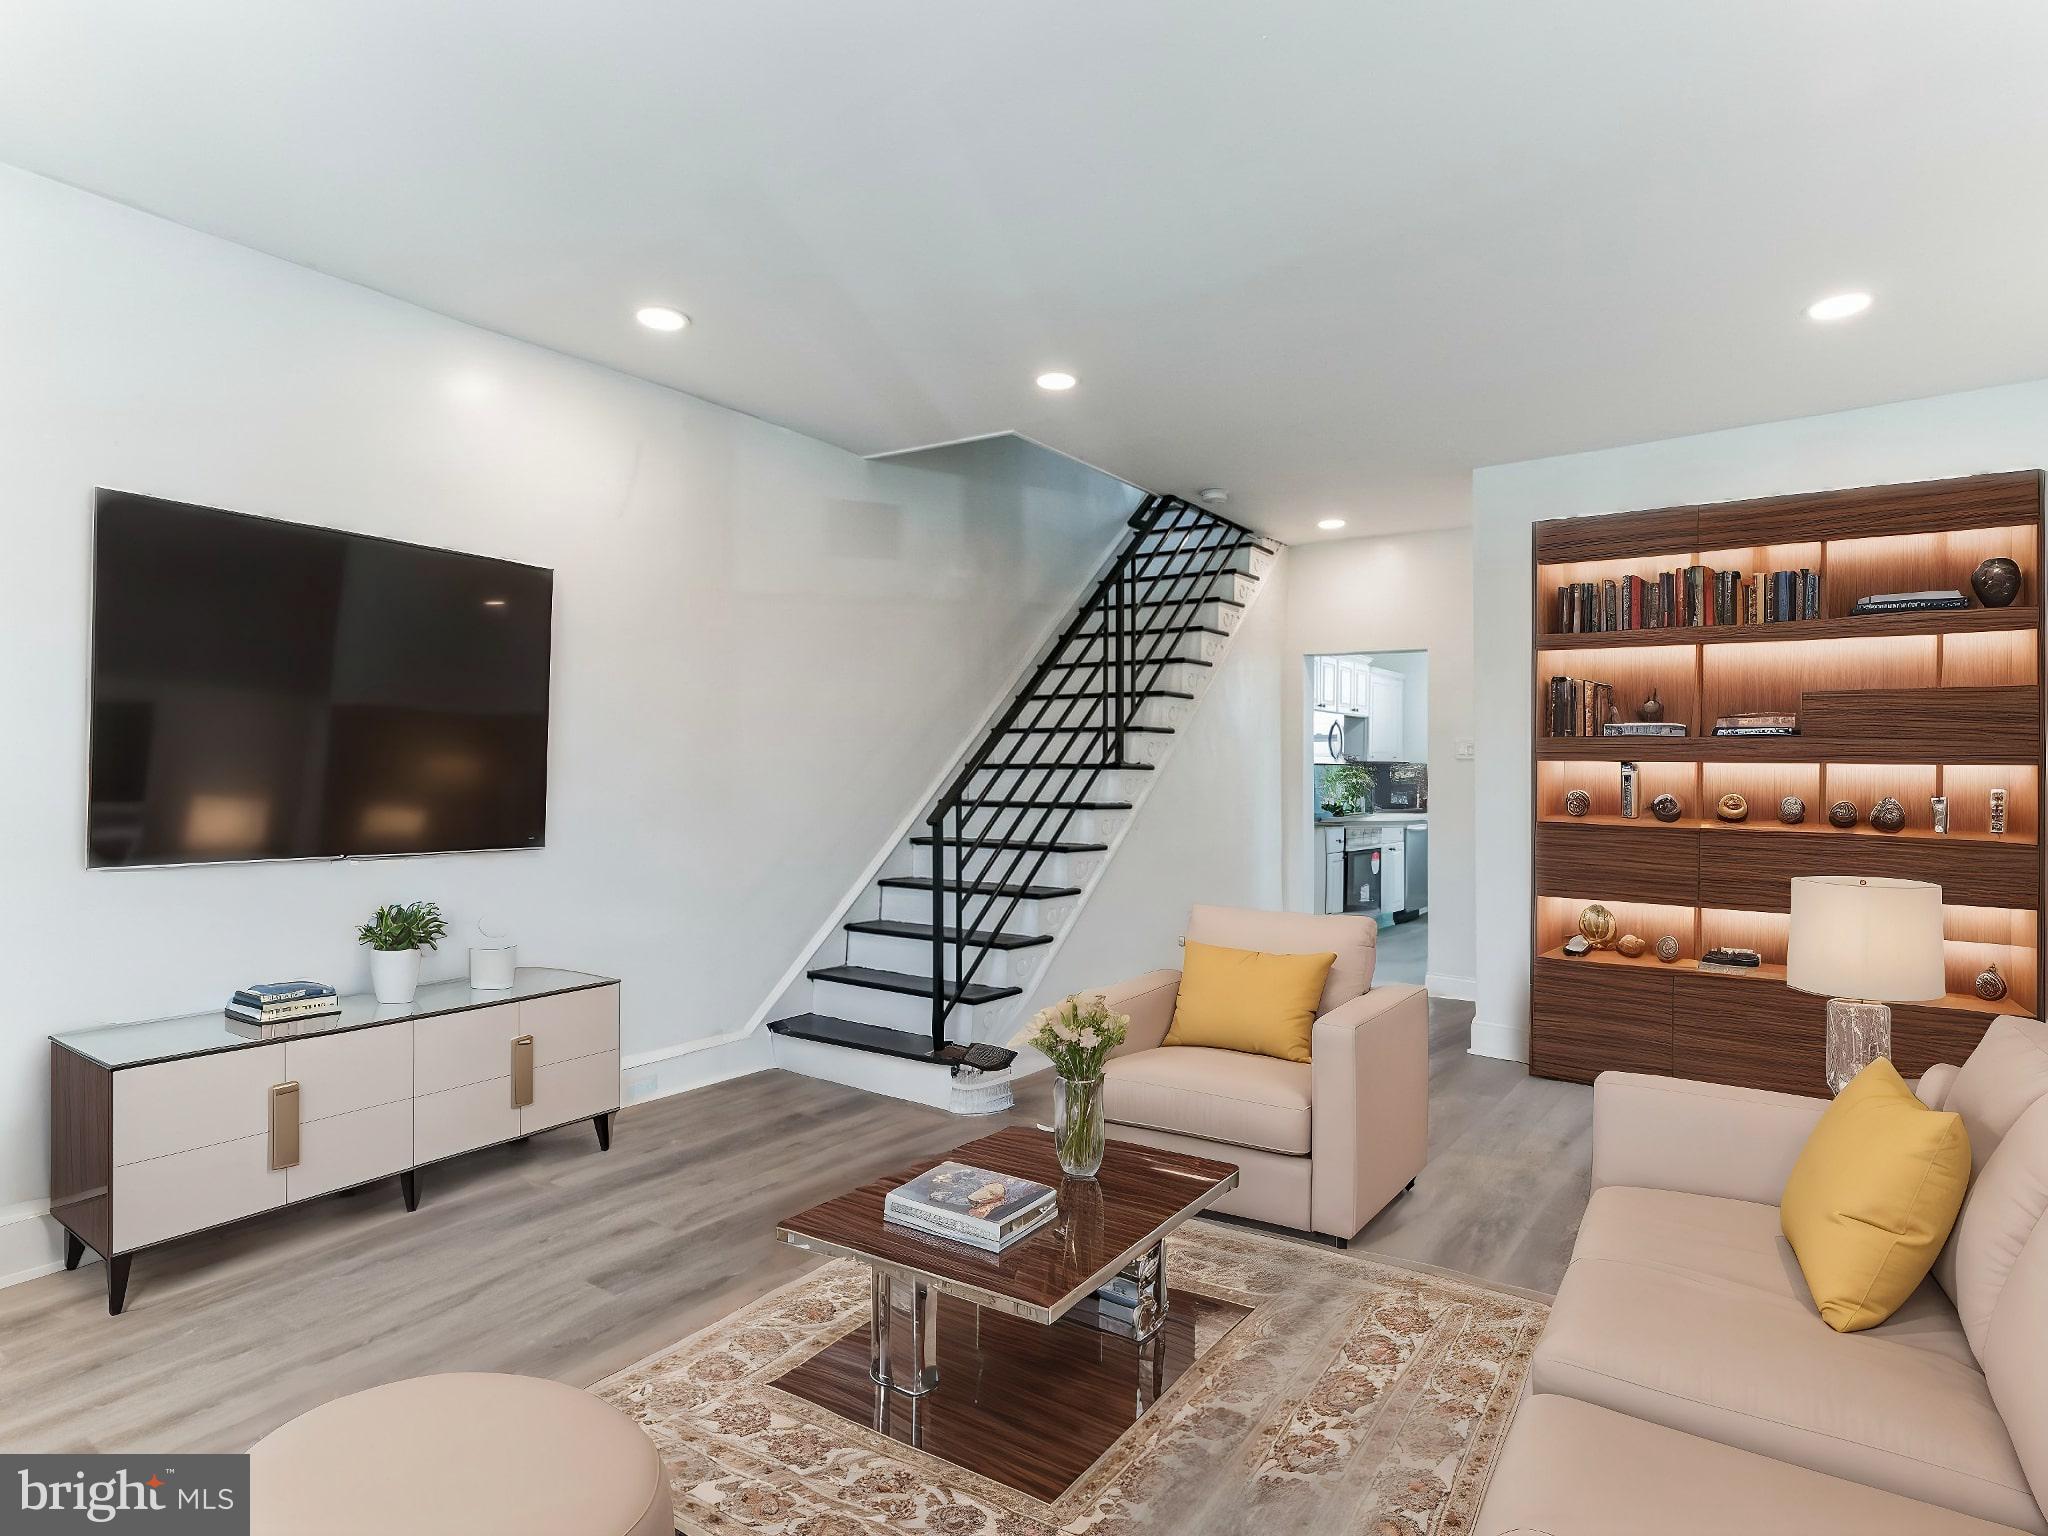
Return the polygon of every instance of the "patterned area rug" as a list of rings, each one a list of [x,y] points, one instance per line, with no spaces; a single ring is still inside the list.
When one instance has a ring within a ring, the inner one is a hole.
[[[1122,1536],[1126,1533],[1366,1533],[1370,1536],[1456,1536],[1474,1521],[1548,1307],[1523,1294],[1208,1222],[1193,1222],[1168,1241],[1173,1286],[1251,1309],[1063,1496],[1046,1504],[900,1443],[768,1384],[868,1319],[867,1269],[837,1260],[592,1389],[642,1424],[662,1451],[670,1473],[678,1527],[689,1536],[877,1536],[881,1532],[965,1536]]]

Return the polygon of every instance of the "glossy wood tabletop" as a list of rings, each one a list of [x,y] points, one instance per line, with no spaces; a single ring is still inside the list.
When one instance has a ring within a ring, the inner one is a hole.
[[[941,1290],[1007,1309],[1037,1322],[1050,1322],[1152,1244],[1238,1183],[1235,1164],[1111,1140],[1095,1180],[1063,1180],[1048,1133],[1014,1126],[956,1148],[943,1158],[928,1158],[785,1219],[777,1229],[783,1240],[817,1251],[858,1257],[885,1269],[928,1279]],[[946,1159],[1037,1180],[1057,1188],[1060,1214],[1050,1225],[998,1255],[884,1222],[886,1194]]]

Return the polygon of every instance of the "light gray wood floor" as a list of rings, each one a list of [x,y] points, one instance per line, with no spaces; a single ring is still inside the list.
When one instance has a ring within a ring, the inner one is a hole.
[[[599,1154],[589,1127],[571,1128],[423,1171],[421,1210],[404,1213],[395,1179],[349,1197],[323,1199],[137,1257],[125,1315],[108,1318],[98,1263],[0,1291],[0,1447],[10,1451],[236,1451],[315,1403],[391,1379],[445,1370],[509,1371],[587,1385],[716,1319],[817,1262],[771,1238],[776,1219],[909,1160],[984,1134],[1000,1121],[964,1119],[816,1080],[772,1071],[623,1110],[609,1154]],[[1431,1161],[1414,1191],[1381,1214],[1352,1247],[1548,1291],[1561,1276],[1588,1192],[1591,1090],[1528,1078],[1521,1066],[1466,1055],[1469,1004],[1433,1004]],[[1008,1118],[1026,1123],[1046,1115],[1042,1081]]]

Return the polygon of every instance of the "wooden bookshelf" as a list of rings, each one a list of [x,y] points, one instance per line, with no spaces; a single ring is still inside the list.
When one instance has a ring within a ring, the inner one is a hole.
[[[1792,991],[1783,981],[1791,878],[1804,874],[1856,874],[1932,881],[1943,886],[1948,995],[1894,1009],[1894,1060],[1909,1075],[1964,1056],[1994,1017],[2041,1015],[2045,911],[2040,820],[2043,750],[2043,475],[2029,471],[1544,522],[1534,528],[1532,1072],[1586,1082],[1605,1069],[1651,1072],[1824,1095],[1824,999]],[[1558,586],[1655,573],[1694,564],[1753,573],[1805,567],[1820,572],[1820,617],[1779,623],[1558,633]],[[1549,736],[1548,679],[1559,675],[1609,683],[1625,719],[1653,687],[1682,737]],[[1603,951],[1573,959],[1560,948],[1592,901],[1651,944],[1668,932],[1681,944],[1676,963]],[[1859,616],[1848,611],[1865,594],[1954,587],[1972,599],[1970,609]],[[2022,590],[2009,608],[1976,607],[1969,575],[1989,555],[2007,555],[2022,566]],[[1710,735],[1717,716],[1761,710],[1797,712],[1801,735],[1735,738]],[[1749,975],[1699,971],[1697,956],[1718,943],[1757,948],[1766,963]],[[1906,806],[1906,826],[1884,833],[1867,824],[1871,805],[1888,793]],[[1994,961],[2008,981],[2008,996],[1992,1004],[1974,995],[1973,976]],[[1620,816],[1620,763],[1639,765],[1640,815]],[[1714,804],[1729,791],[1748,799],[1747,820],[1721,821]],[[1832,827],[1826,810],[1843,797],[1859,807],[1855,828]],[[1655,821],[1648,802],[1666,792],[1681,801],[1677,821]],[[2007,790],[2006,831],[1990,831],[1990,789]],[[1789,793],[1806,802],[1803,823],[1779,823],[1778,802]],[[1568,816],[1564,796],[1577,787],[1591,797],[1587,815]],[[1930,799],[1948,798],[1951,830],[1934,831]]]

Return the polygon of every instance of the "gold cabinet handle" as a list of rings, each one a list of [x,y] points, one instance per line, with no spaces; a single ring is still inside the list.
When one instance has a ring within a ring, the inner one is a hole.
[[[533,1103],[534,1039],[530,1034],[515,1038],[511,1044],[511,1062],[512,1104],[516,1109],[525,1107]]]
[[[272,1086],[270,1093],[270,1170],[281,1171],[296,1166],[300,1160],[300,1084],[294,1080]]]

